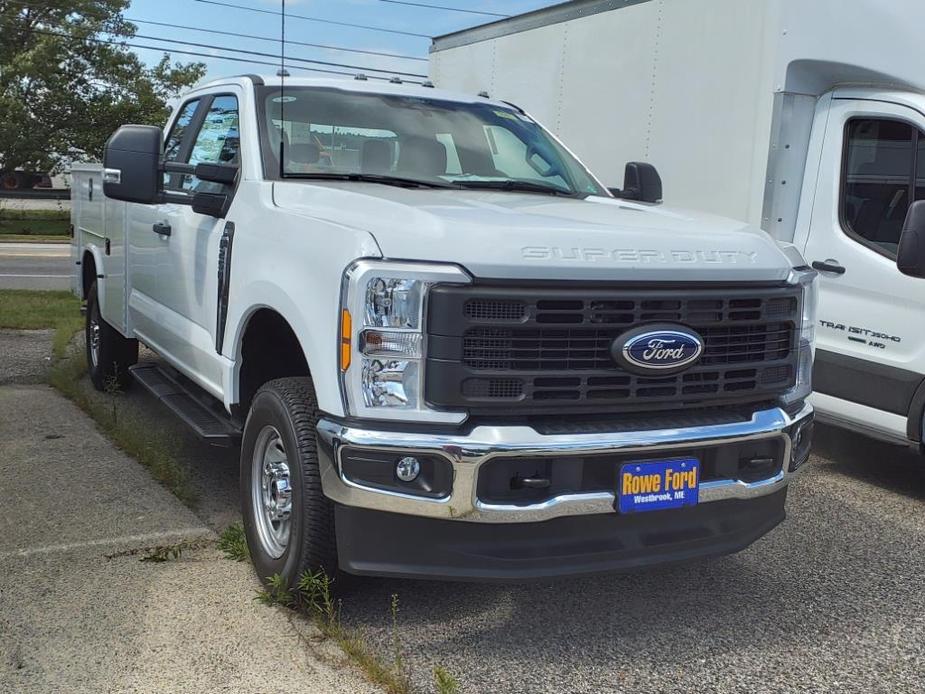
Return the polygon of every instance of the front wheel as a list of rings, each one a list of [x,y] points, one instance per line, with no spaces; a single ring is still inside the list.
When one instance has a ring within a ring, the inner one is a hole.
[[[99,304],[97,283],[94,281],[87,295],[86,326],[86,355],[90,379],[97,390],[103,391],[115,388],[127,388],[131,382],[128,369],[138,361],[138,340],[125,338],[102,318]]]
[[[252,561],[261,580],[265,582],[277,574],[287,588],[295,588],[303,572],[323,570],[333,578],[337,568],[333,505],[323,494],[317,455],[316,430],[318,411],[312,383],[309,378],[282,378],[263,385],[254,397],[244,429],[240,463],[240,495],[245,531]]]

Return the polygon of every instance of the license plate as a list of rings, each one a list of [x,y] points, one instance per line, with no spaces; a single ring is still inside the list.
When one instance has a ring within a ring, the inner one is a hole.
[[[700,465],[696,458],[678,458],[666,460],[637,461],[621,465],[617,487],[617,507],[620,513],[628,513],[676,508],[698,504]]]

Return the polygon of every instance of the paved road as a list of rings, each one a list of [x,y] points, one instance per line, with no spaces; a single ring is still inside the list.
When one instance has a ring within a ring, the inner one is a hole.
[[[737,692],[891,692],[922,692],[925,653],[925,462],[910,452],[821,426],[815,456],[791,489],[788,521],[743,553],[710,562],[634,574],[514,586],[369,580],[358,581],[342,599],[345,619],[364,630],[383,653],[392,653],[393,635],[388,607],[391,593],[400,595],[398,637],[421,691],[428,691],[432,666],[443,664],[462,679],[466,693]],[[237,517],[237,452],[202,445],[145,394],[134,390],[122,403],[172,434],[202,499],[197,513],[209,524],[220,528]]]
[[[65,290],[70,288],[71,265],[69,244],[8,243],[0,242],[0,288],[13,289],[54,289]]]

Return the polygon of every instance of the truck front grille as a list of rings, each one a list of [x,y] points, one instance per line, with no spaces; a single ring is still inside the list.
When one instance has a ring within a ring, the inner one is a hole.
[[[435,287],[429,298],[426,397],[432,405],[452,408],[463,407],[474,413],[529,414],[546,411],[614,411],[664,408],[665,403],[683,407],[714,404],[718,401],[769,400],[795,383],[800,290],[786,287],[650,290],[598,287],[534,287],[514,288],[477,285]],[[609,353],[614,340],[631,328],[651,323],[673,323],[691,327],[704,338],[704,354],[695,366],[674,376],[643,376],[620,369]]]

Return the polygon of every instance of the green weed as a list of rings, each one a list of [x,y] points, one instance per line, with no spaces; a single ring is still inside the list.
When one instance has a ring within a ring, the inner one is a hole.
[[[245,534],[243,527],[240,523],[234,523],[225,529],[221,534],[218,543],[218,548],[224,555],[226,559],[240,562],[248,560],[250,557]]]

